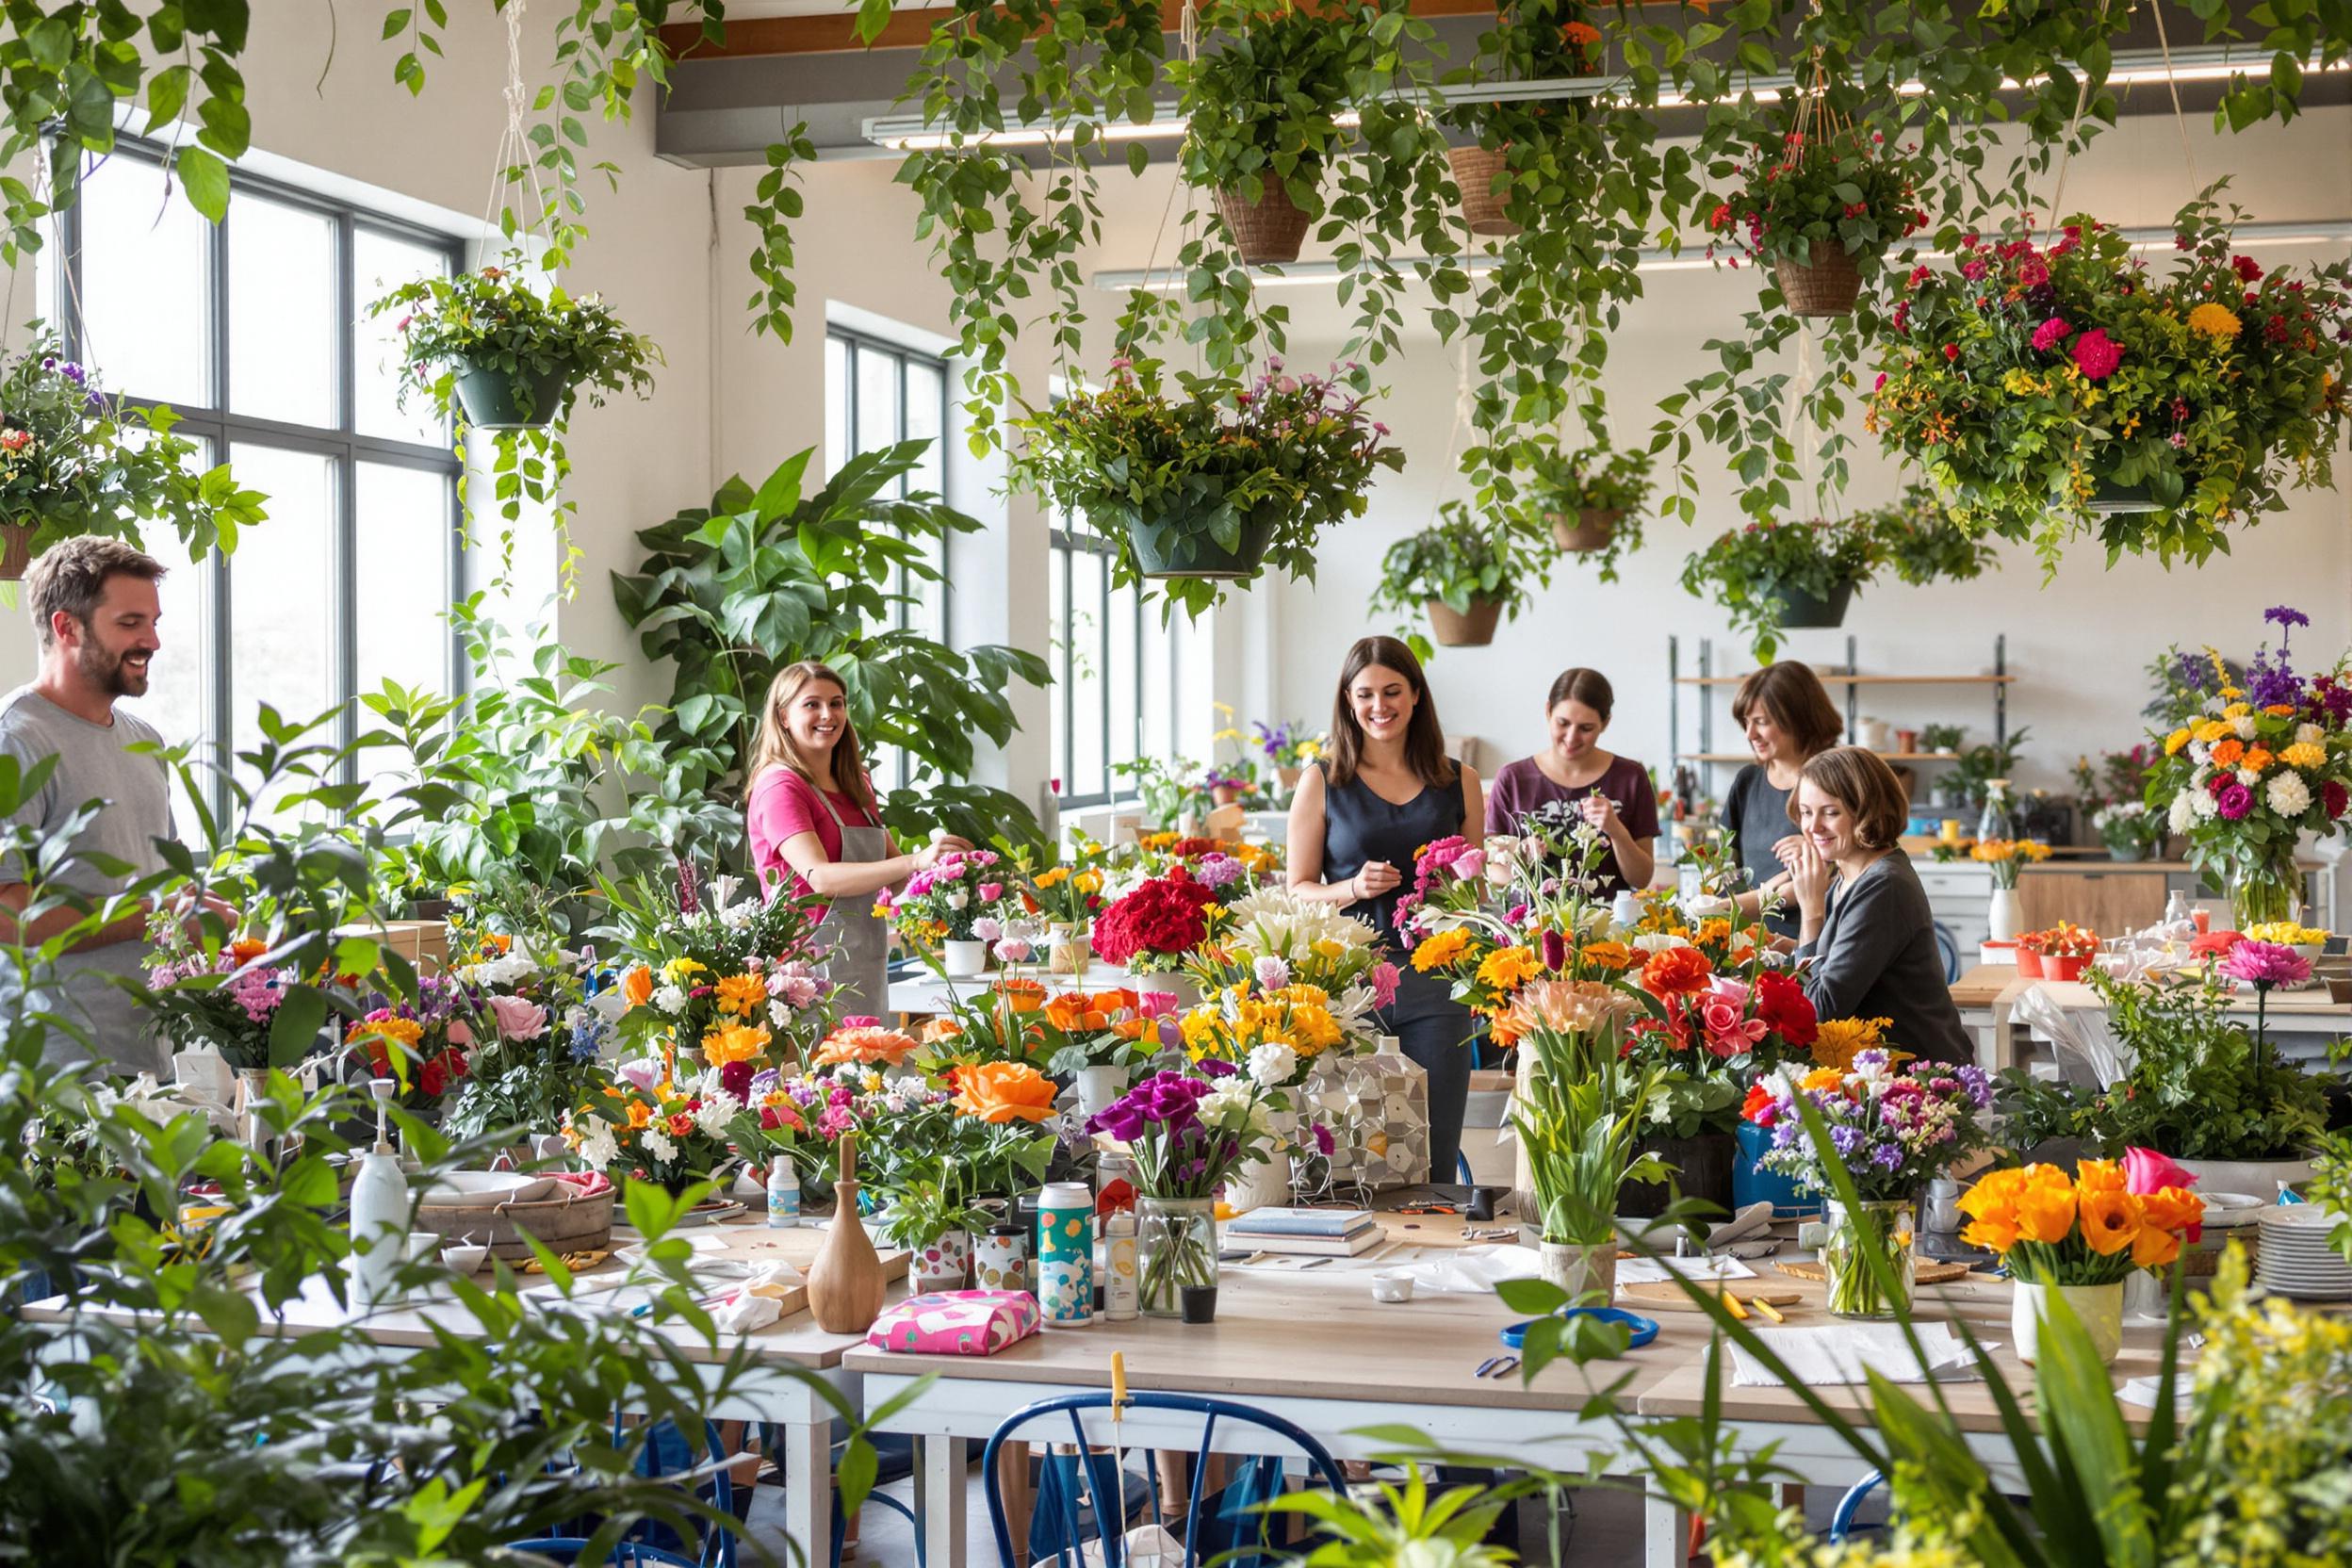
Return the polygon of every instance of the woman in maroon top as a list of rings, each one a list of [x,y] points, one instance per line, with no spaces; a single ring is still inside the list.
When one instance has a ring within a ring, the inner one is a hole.
[[[1492,832],[1524,836],[1526,819],[1540,808],[1560,803],[1575,804],[1586,822],[1606,835],[1610,845],[1598,866],[1601,892],[1647,889],[1655,871],[1653,844],[1659,826],[1656,796],[1646,767],[1603,749],[1598,743],[1610,720],[1614,694],[1607,678],[1595,670],[1579,667],[1563,671],[1554,681],[1545,705],[1552,743],[1544,751],[1502,767],[1488,793],[1487,819]]]

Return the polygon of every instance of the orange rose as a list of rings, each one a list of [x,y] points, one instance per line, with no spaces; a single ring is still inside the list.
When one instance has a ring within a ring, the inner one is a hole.
[[[1018,1063],[993,1062],[969,1065],[956,1073],[957,1091],[954,1102],[957,1111],[992,1124],[1003,1124],[1017,1120],[1038,1123],[1052,1116],[1056,1090],[1053,1082],[1032,1067]]]
[[[683,1138],[692,1135],[695,1129],[695,1118],[690,1113],[681,1111],[671,1115],[668,1119],[669,1134],[675,1138]]]
[[[837,1028],[821,1045],[812,1062],[816,1067],[847,1063],[898,1065],[917,1048],[918,1041],[902,1032],[878,1026]]]
[[[1675,947],[1654,953],[1643,967],[1641,982],[1644,988],[1658,997],[1691,994],[1708,988],[1712,976],[1712,968],[1706,956],[1694,948]]]
[[[1078,1029],[1088,1013],[1088,998],[1082,993],[1060,993],[1048,1000],[1044,1007],[1047,1021],[1054,1027],[1067,1033]]]
[[[730,1025],[710,1031],[701,1043],[706,1061],[713,1067],[752,1060],[765,1051],[771,1039],[769,1031],[761,1026]]]
[[[641,963],[630,968],[625,974],[622,982],[624,996],[632,1007],[645,1005],[649,1003],[653,988],[653,976],[649,967]]]
[[[2078,1204],[2073,1185],[2030,1182],[2017,1196],[2016,1206],[2017,1231],[2023,1240],[2053,1246],[2064,1241],[2073,1230]]]
[[[1045,1005],[1045,987],[1034,979],[1017,978],[1002,982],[997,988],[1014,1013],[1026,1013],[1036,1011]]]
[[[960,1037],[963,1033],[962,1026],[955,1019],[944,1017],[936,1017],[925,1021],[922,1027],[920,1037],[923,1043],[937,1043]]]
[[[2079,1207],[2082,1236],[2093,1252],[2105,1257],[2132,1245],[2142,1227],[2142,1211],[2139,1198],[2129,1193],[2088,1190],[2082,1193]]]

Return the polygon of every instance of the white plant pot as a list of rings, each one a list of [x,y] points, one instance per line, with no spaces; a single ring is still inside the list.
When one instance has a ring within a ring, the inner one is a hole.
[[[1235,1212],[1243,1212],[1259,1208],[1286,1206],[1292,1201],[1291,1161],[1285,1152],[1269,1160],[1248,1165],[1225,1183],[1225,1200]]]
[[[1618,1247],[1613,1243],[1592,1248],[1544,1241],[1539,1246],[1543,1277],[1571,1296],[1572,1304],[1610,1305],[1614,1303]],[[1578,1299],[1597,1291],[1598,1301]]]
[[[2018,893],[2017,890],[1997,888],[1991,891],[1988,911],[1988,939],[1999,941],[2013,941],[2018,934],[2021,923]]]
[[[2125,1282],[2098,1285],[2041,1285],[2018,1282],[2013,1287],[2012,1331],[2018,1358],[2030,1364],[2038,1362],[2040,1338],[2049,1315],[2049,1300],[2054,1297],[2065,1300],[2083,1328],[2102,1364],[2113,1362],[2121,1347],[2125,1292]]]
[[[976,977],[986,972],[988,958],[988,945],[985,941],[950,939],[944,942],[944,967],[946,975],[956,978]]]
[[[1078,1070],[1076,1083],[1081,1111],[1088,1119],[1100,1114],[1125,1091],[1131,1081],[1132,1070],[1125,1066],[1088,1066]]]
[[[923,1247],[914,1249],[910,1259],[911,1289],[916,1293],[964,1289],[972,1258],[972,1238],[962,1230],[950,1230]]]

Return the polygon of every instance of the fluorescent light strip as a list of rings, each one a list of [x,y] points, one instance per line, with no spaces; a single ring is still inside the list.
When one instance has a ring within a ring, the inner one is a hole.
[[[2107,76],[2109,86],[2125,87],[2164,82],[2207,82],[2267,71],[2269,55],[2233,62],[2227,46],[2210,45],[2174,51],[2169,66],[2158,51],[2131,51],[2117,57]],[[1619,88],[1623,78],[1595,76],[1517,82],[1457,84],[1435,87],[1432,95],[1446,105],[1606,96]],[[917,115],[868,117],[861,128],[865,139],[894,151],[937,151],[956,146],[955,137]],[[1184,135],[1187,123],[1178,103],[1154,102],[1152,121],[1140,124],[1122,122],[1101,126],[1097,138],[1108,141],[1179,139]],[[963,146],[1041,147],[1070,139],[1072,126],[1017,122],[1001,131],[975,132],[964,139]],[[1758,103],[1775,103],[1797,83],[1791,74],[1744,76],[1742,89]],[[2352,59],[2305,64],[2305,75],[2352,71]],[[1660,90],[1656,106],[1661,109],[1691,106],[1692,100],[1670,89]],[[1930,90],[1928,85],[1909,80],[1895,90],[1904,96],[1920,96]],[[2004,77],[2002,91],[2023,91],[2026,85]],[[1338,117],[1338,124],[1354,125],[1360,118],[1350,111]]]
[[[2240,226],[2232,235],[2238,247],[2311,246],[2352,242],[2352,219],[2252,223]],[[1181,294],[1186,286],[1184,274],[1173,269],[1101,270],[1089,280],[1097,290],[1122,293],[1138,288],[1160,294]],[[1330,286],[1343,276],[1336,264],[1326,259],[1294,264],[1279,270],[1250,269],[1254,287]],[[1643,250],[1636,269],[1643,274],[1715,269],[1720,263],[1696,253]],[[2121,231],[2135,252],[2172,251],[2175,232],[2168,227],[2141,226]],[[1473,276],[1492,270],[1497,258],[1483,253],[1453,259]],[[1428,257],[1399,257],[1395,264],[1399,272],[1408,274]],[[1948,253],[1922,253],[1931,259],[1949,259]]]

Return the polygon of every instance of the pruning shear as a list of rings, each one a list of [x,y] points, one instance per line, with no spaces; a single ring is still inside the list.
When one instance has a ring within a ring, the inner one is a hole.
[[[1396,1211],[1398,1215],[1409,1216],[1437,1215],[1459,1216],[1461,1212],[1459,1206],[1448,1204],[1429,1204],[1402,1207]]]

